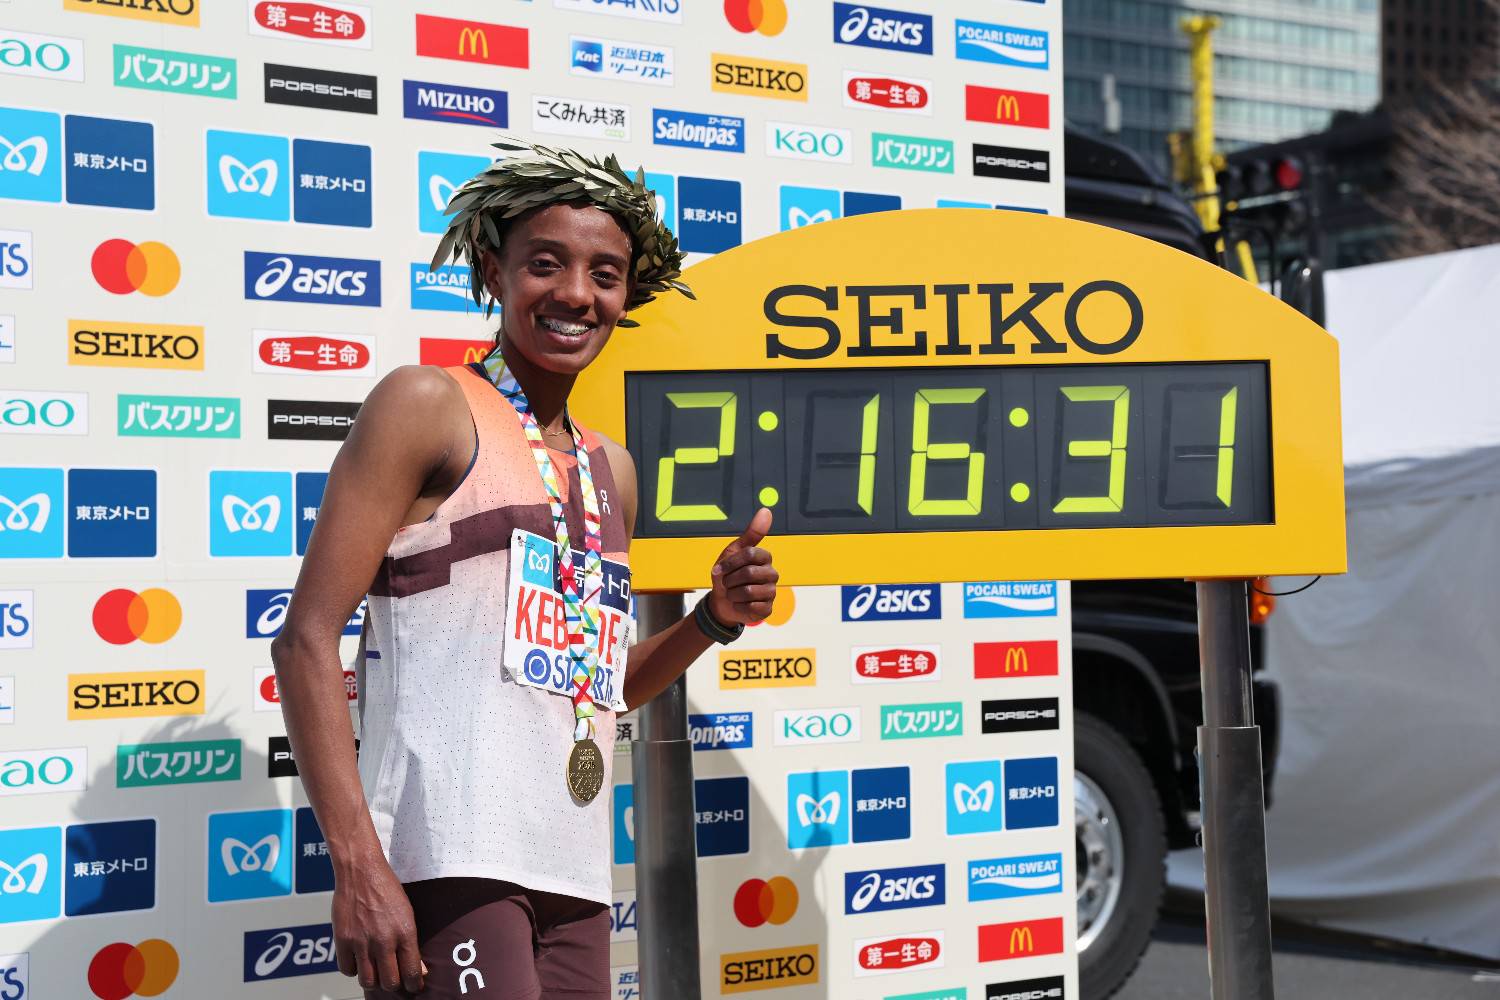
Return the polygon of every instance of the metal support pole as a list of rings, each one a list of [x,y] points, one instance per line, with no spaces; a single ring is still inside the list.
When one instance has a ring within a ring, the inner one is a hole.
[[[1259,728],[1254,725],[1246,581],[1240,580],[1198,581],[1197,596],[1204,723],[1198,730],[1198,744],[1209,971],[1212,1000],[1270,1000],[1274,997],[1268,893],[1264,801]]]
[[[688,731],[685,674],[639,710],[638,736],[632,748],[633,764],[638,942],[638,964],[643,1000],[697,1000],[700,994],[694,791],[692,747]],[[681,593],[637,595],[636,602],[641,638],[663,631],[683,617],[684,600]]]

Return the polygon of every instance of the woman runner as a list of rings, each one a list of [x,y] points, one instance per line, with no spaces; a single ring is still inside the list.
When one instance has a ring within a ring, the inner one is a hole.
[[[449,203],[453,221],[434,263],[451,253],[468,261],[476,303],[502,306],[496,346],[483,363],[451,368],[403,366],[382,379],[365,402],[335,462],[282,632],[271,646],[284,717],[300,776],[327,842],[335,874],[332,918],[339,969],[357,978],[370,1000],[404,997],[524,1000],[609,997],[610,806],[615,709],[633,710],[669,685],[714,642],[727,642],[771,612],[778,576],[760,542],[770,529],[771,511],[762,508],[709,570],[712,589],[691,615],[624,651],[623,636],[601,634],[601,582],[624,573],[637,500],[635,467],[623,447],[578,425],[566,407],[573,384],[633,308],[680,285],[677,240],[657,217],[654,195],[615,163],[508,141],[495,144],[509,155],[465,184]],[[550,688],[502,667],[502,643],[521,611],[508,606],[512,561],[546,567],[572,639]],[[360,676],[361,743],[357,758],[350,732],[338,637],[364,596],[369,595]]]

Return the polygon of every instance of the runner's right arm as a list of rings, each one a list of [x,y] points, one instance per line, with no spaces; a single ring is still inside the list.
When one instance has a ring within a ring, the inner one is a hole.
[[[322,503],[280,635],[271,644],[284,720],[299,774],[328,845],[335,876],[333,924],[340,970],[369,987],[420,989],[423,971],[410,904],[383,854],[372,823],[359,778],[339,645],[343,628],[363,598],[397,529],[452,488],[450,468],[459,460],[466,466],[473,446],[472,427],[462,392],[449,376],[432,367],[406,366],[387,375],[369,395],[331,468]]]

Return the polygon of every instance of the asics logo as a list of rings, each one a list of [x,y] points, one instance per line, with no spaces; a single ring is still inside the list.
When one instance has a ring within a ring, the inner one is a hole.
[[[232,533],[242,531],[262,531],[268,533],[274,532],[279,519],[281,505],[279,496],[269,495],[251,504],[232,494],[226,494],[222,500],[221,511],[227,530]]]
[[[841,797],[838,791],[833,791],[818,799],[804,793],[798,795],[796,804],[798,819],[802,825],[807,826],[822,824],[836,824],[841,804]]]
[[[50,515],[50,496],[44,493],[36,493],[17,503],[0,494],[0,514],[4,515],[0,523],[0,531],[29,531],[40,534],[45,528]],[[32,508],[35,513],[28,513],[28,508]]]
[[[989,812],[993,804],[995,790],[993,781],[987,780],[974,787],[961,782],[954,784],[952,792],[954,804],[958,815],[964,815],[971,812]]]
[[[219,157],[219,176],[225,192],[258,194],[269,198],[273,193],[279,178],[278,163],[272,159],[263,159],[248,167],[233,155],[225,154]]]
[[[799,207],[793,205],[789,212],[789,221],[792,228],[799,228],[820,222],[831,221],[833,217],[830,209],[823,209],[811,214]]]
[[[40,175],[45,167],[48,154],[48,144],[45,138],[39,135],[31,137],[18,143],[12,143],[4,136],[0,134],[0,148],[5,152],[0,160],[0,170],[25,172],[34,175]],[[27,155],[28,150],[33,154],[28,162]]]
[[[291,592],[282,592],[273,597],[266,608],[257,619],[256,627],[258,635],[274,635],[279,632],[284,620],[291,596]]]
[[[429,178],[428,191],[430,200],[434,208],[440,211],[445,210],[456,189],[456,185],[441,175],[434,174]]]
[[[34,895],[39,894],[48,874],[48,859],[43,853],[36,853],[25,859],[16,866],[12,866],[4,861],[0,861],[0,870],[3,870],[4,878],[0,885],[0,895],[11,895],[23,893]],[[32,876],[28,884],[23,873],[29,866],[32,870]]]
[[[285,285],[293,270],[293,263],[290,258],[282,256],[273,259],[267,264],[266,268],[256,281],[254,288],[256,295],[260,297],[268,297],[275,294]]]
[[[272,939],[272,943],[257,959],[254,966],[255,974],[259,977],[266,977],[278,969],[291,949],[295,939],[291,933],[283,931],[275,935]]]
[[[252,846],[248,846],[234,837],[226,838],[221,845],[221,859],[228,874],[234,876],[244,872],[267,871],[274,869],[280,855],[281,845],[279,836],[275,834],[268,834]],[[262,858],[262,848],[265,852]]]

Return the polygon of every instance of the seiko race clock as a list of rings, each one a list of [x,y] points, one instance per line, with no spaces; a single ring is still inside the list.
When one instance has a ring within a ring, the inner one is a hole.
[[[642,327],[617,331],[573,396],[585,421],[626,444],[638,465],[639,503],[631,561],[638,590],[703,587],[704,568],[761,505],[774,510],[773,547],[784,583],[815,584],[1008,578],[1219,577],[1344,571],[1345,554],[1336,343],[1315,324],[1250,284],[1203,261],[1112,229],[1018,212],[936,209],[861,216],[790,231],[721,254],[684,273],[698,299],[669,295],[636,312]]]

